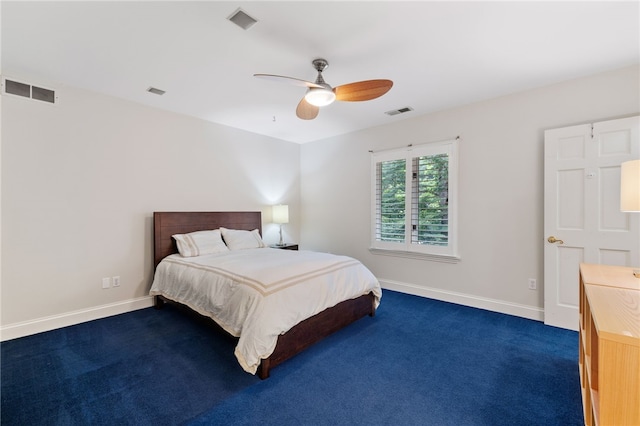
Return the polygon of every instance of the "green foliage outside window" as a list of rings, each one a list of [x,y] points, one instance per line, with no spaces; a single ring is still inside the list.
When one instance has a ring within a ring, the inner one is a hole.
[[[417,223],[414,223],[416,234],[412,240],[418,244],[443,245],[448,245],[448,171],[449,159],[447,153],[438,155],[419,157],[417,161],[417,182],[413,182],[417,187],[418,204],[417,208],[418,214]]]

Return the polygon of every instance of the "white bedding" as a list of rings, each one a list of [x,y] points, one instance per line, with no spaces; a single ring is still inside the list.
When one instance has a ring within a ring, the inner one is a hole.
[[[358,261],[349,257],[309,251],[296,251],[267,248],[257,248],[186,258],[176,254],[168,256],[157,267],[150,295],[160,295],[188,306],[201,314],[212,318],[225,330],[239,339],[235,354],[244,371],[255,374],[261,359],[268,358],[274,350],[278,337],[300,322],[340,302],[373,292],[378,307],[382,292],[378,282],[371,272]]]

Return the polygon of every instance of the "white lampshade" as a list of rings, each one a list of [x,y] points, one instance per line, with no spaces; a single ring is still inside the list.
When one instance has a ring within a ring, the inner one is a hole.
[[[621,163],[621,192],[620,197],[621,203],[620,205],[621,211],[628,212],[640,212],[640,159]]]
[[[305,95],[305,99],[309,104],[320,107],[321,106],[325,106],[330,104],[334,101],[336,97],[335,93],[331,90],[326,88],[310,88]]]
[[[276,205],[272,207],[272,219],[273,223],[280,224],[286,224],[289,220],[289,216],[288,205]]]

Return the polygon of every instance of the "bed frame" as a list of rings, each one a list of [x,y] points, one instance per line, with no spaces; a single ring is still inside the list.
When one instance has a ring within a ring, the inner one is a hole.
[[[360,297],[342,302],[321,312],[314,316],[303,321],[279,337],[274,351],[270,357],[262,360],[257,373],[262,380],[268,378],[272,368],[292,357],[325,337],[367,315],[375,316],[375,300],[373,294],[369,293]],[[222,227],[232,229],[249,230],[258,229],[262,235],[261,212],[154,212],[154,269],[164,257],[178,252],[172,235],[197,231],[215,229]],[[156,295],[155,302],[156,308],[160,308],[168,300]]]

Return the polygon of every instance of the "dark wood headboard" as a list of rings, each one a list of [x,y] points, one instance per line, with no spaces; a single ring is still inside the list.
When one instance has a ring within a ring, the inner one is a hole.
[[[163,258],[178,251],[172,235],[177,234],[181,234],[203,230],[213,230],[222,227],[232,229],[249,230],[258,229],[262,235],[261,220],[261,212],[154,212],[154,269]]]

